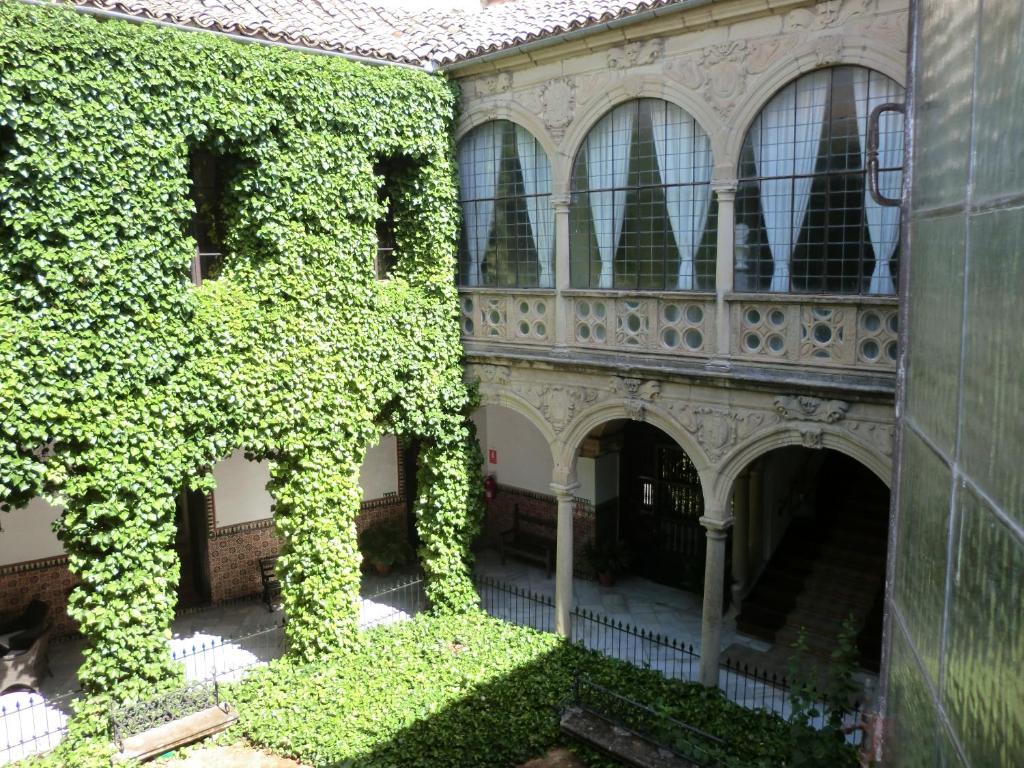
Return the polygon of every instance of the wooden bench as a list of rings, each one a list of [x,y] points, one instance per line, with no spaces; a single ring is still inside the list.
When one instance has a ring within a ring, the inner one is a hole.
[[[544,565],[547,577],[550,578],[556,552],[556,522],[543,517],[521,513],[517,503],[513,508],[513,522],[512,527],[502,532],[499,540],[502,563],[504,564],[507,555],[512,555]]]
[[[728,763],[712,755],[708,748],[724,747],[724,742],[716,737],[656,712],[650,708],[585,679],[576,677],[573,684],[573,693],[561,707],[560,727],[563,733],[591,746],[625,764],[637,768],[727,768]]]
[[[268,611],[272,612],[274,608],[274,604],[280,597],[280,583],[276,574],[276,566],[277,556],[259,558],[259,564],[261,576],[263,600],[267,606]]]
[[[239,718],[237,711],[229,704],[220,700],[218,683],[215,679],[166,693],[151,700],[111,708],[111,727],[117,752],[111,758],[112,765],[131,761],[146,761],[224,730]]]

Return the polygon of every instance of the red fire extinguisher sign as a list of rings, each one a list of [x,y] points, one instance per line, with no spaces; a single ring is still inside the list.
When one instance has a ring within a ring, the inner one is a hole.
[[[496,465],[498,462],[496,449],[488,449],[488,463]]]

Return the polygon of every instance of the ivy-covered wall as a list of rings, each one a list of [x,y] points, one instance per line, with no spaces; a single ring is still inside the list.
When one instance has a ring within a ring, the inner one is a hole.
[[[123,696],[173,675],[166,648],[180,568],[175,551],[175,497],[184,484],[211,483],[204,469],[237,448],[271,461],[288,637],[295,655],[310,658],[356,642],[359,571],[354,522],[359,506],[358,470],[366,449],[384,430],[423,440],[417,512],[430,599],[441,610],[461,610],[477,602],[468,574],[468,543],[479,526],[478,448],[468,426],[453,278],[457,214],[451,146],[455,93],[446,80],[420,72],[233,42],[205,33],[185,33],[108,21],[2,0],[0,6],[0,493],[5,506],[20,506],[41,492],[67,508],[58,531],[81,583],[68,607],[89,643],[79,678],[89,692],[116,691]],[[200,148],[232,159],[224,196],[223,267],[217,279],[193,287],[189,156]],[[394,202],[398,265],[388,282],[374,278],[375,222],[383,212],[375,163],[397,156],[403,169],[385,188]]]

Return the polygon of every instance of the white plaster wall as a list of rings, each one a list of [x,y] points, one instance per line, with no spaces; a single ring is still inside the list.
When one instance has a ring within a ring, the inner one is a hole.
[[[574,494],[578,497],[589,501],[592,503],[597,503],[597,459],[585,457],[579,457],[576,464],[577,480],[580,487]]]
[[[550,495],[553,469],[551,450],[541,432],[521,415],[503,406],[489,406],[484,409],[486,417],[485,443],[482,442],[486,472],[495,474],[498,483]],[[490,449],[496,452],[498,464],[491,464],[488,459]]]
[[[216,481],[214,495],[216,526],[221,527],[270,518],[272,514],[273,496],[265,489],[269,479],[269,466],[266,461],[256,462],[246,460],[243,451],[235,451],[232,455],[213,466],[213,474]]]
[[[64,554],[63,546],[52,529],[53,522],[60,516],[62,509],[51,505],[40,497],[36,497],[25,507],[8,513],[0,512],[0,526],[3,530],[0,534],[0,566],[54,557]]]
[[[595,461],[595,495],[593,500],[595,504],[601,504],[619,497],[620,456],[619,452],[612,452],[598,457]]]
[[[381,498],[388,494],[398,493],[397,438],[393,435],[385,435],[378,444],[369,448],[360,470],[359,483],[363,493],[362,500],[367,501]]]

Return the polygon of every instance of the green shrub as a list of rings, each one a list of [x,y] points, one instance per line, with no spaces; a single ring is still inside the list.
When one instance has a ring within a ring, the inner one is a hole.
[[[731,766],[786,766],[792,747],[790,725],[770,714],[749,711],[727,701],[719,691],[666,679],[656,672],[640,669],[569,644],[557,636],[516,627],[477,613],[453,617],[423,617],[369,631],[363,647],[310,665],[284,659],[254,673],[228,695],[240,710],[239,732],[256,745],[314,766],[401,766],[405,768],[481,768],[516,765],[562,742],[555,709],[569,693],[574,672],[726,740]],[[587,752],[589,764],[608,763]],[[814,732],[805,727],[801,738],[815,739]]]

